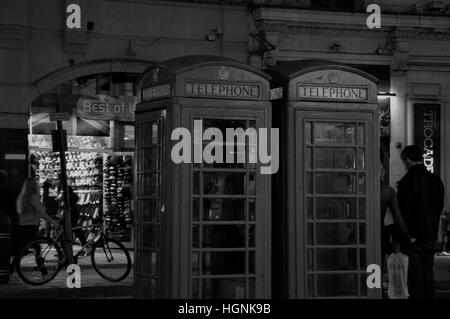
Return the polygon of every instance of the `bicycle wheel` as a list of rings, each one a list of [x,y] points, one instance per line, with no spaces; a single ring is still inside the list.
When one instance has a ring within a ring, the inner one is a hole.
[[[130,272],[131,268],[131,258],[129,253],[123,244],[116,240],[105,236],[92,246],[91,255],[91,260],[94,268],[101,277],[112,282],[118,282],[126,278]]]
[[[16,269],[19,276],[24,282],[33,285],[42,285],[51,281],[58,273],[62,267],[63,255],[60,247],[56,242],[49,238],[42,238],[32,241],[26,245],[19,255],[17,260]]]

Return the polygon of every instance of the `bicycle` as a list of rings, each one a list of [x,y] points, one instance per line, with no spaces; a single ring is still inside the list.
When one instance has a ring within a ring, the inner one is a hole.
[[[68,265],[67,253],[65,247],[66,242],[64,229],[62,227],[57,233],[54,239],[47,237],[41,237],[28,243],[22,250],[16,264],[16,269],[19,276],[23,281],[31,285],[43,285],[53,280],[62,268]],[[87,256],[88,248],[91,248],[90,254],[92,266],[101,277],[112,282],[118,282],[126,278],[130,272],[131,268],[131,258],[129,253],[125,246],[115,239],[108,237],[103,224],[94,224],[87,227],[74,227],[73,230],[80,229],[87,229],[91,228],[91,236],[78,252],[73,257],[74,263],[78,263],[80,257]],[[116,261],[118,265],[113,264]]]

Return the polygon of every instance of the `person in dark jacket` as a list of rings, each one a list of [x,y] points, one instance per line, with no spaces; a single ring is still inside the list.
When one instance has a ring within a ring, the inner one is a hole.
[[[423,158],[421,149],[416,146],[411,145],[404,148],[401,154],[401,158],[407,170],[408,170],[404,177],[398,182],[398,191],[397,195],[401,212],[407,226],[410,236],[413,238],[411,243],[401,248],[409,258],[408,277],[408,287],[411,298],[434,298],[434,276],[433,271],[435,247],[438,235],[438,231],[440,216],[444,206],[444,186],[440,178],[427,170],[423,163]]]

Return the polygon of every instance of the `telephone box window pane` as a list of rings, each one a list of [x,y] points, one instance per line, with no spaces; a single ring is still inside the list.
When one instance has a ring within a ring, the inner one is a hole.
[[[309,245],[313,245],[314,243],[314,231],[313,233],[314,225],[311,223],[307,223],[307,244]]]
[[[255,278],[249,278],[248,281],[248,298],[251,299],[255,299]]]
[[[249,274],[255,274],[255,252],[249,252]]]
[[[225,142],[218,144],[209,144],[213,141],[204,141],[203,152],[207,151],[207,154],[212,154],[214,161],[211,163],[204,162],[203,164],[205,168],[245,168],[246,157],[246,151],[244,146],[239,148],[235,145],[228,149]],[[222,151],[222,156],[215,152],[219,149],[223,150]],[[227,155],[230,159],[227,162]]]
[[[199,253],[197,252],[193,252],[192,255],[192,274],[195,276],[199,275],[200,270],[199,269]]]
[[[158,248],[159,246],[159,226],[147,225],[142,225],[143,233],[142,237],[143,243],[143,247],[148,248]]]
[[[365,174],[361,174],[363,173],[359,174],[358,175],[358,193],[360,194],[364,194],[366,193],[366,189]]]
[[[197,279],[193,279],[192,282],[192,298],[194,299],[198,299],[200,298],[199,285],[199,280]]]
[[[357,130],[358,141],[358,145],[365,145],[365,124],[359,124]]]
[[[357,274],[321,274],[317,276],[317,290],[319,298],[320,297],[345,296],[358,296]]]
[[[207,199],[203,199],[203,219],[206,221],[245,221],[245,199],[213,199],[209,198]]]
[[[159,193],[159,174],[143,174],[143,193],[140,195],[149,196],[157,196]]]
[[[315,163],[314,161],[315,168],[326,168],[349,169],[355,169],[355,153],[354,149],[350,148],[316,148],[315,151]]]
[[[192,247],[195,248],[199,248],[199,240],[200,242],[199,235],[200,237],[199,230],[199,225],[193,225],[192,228]]]
[[[360,224],[359,227],[359,237],[360,235],[359,240],[360,244],[366,244],[366,225],[364,224]]]
[[[248,233],[249,238],[248,239],[248,243],[249,247],[255,247],[255,235],[256,237],[255,230],[255,226],[253,225],[249,225],[248,229],[249,235]]]
[[[152,252],[144,251],[146,252],[142,252],[141,257],[142,255],[142,269],[143,273],[153,275],[157,275],[157,254],[156,252]]]
[[[199,221],[200,217],[200,203],[199,199],[193,199],[192,216],[192,220],[195,221]]]
[[[360,290],[361,296],[367,296],[367,275],[369,274],[361,274],[360,277]]]
[[[155,144],[159,144],[159,126],[158,122],[151,122],[147,123],[142,124],[142,130],[143,144],[146,145]]]
[[[356,219],[356,199],[352,198],[322,198],[316,201],[316,218],[319,219]]]
[[[249,209],[248,207],[249,213],[249,221],[255,221],[256,219],[256,203],[254,199],[250,199],[249,202]]]
[[[355,144],[355,125],[351,123],[315,123],[315,131],[314,142],[317,144]]]
[[[312,142],[312,133],[311,135],[312,129],[311,122],[306,122],[305,125],[305,141],[307,144],[311,144]]]
[[[357,244],[356,235],[357,228],[355,223],[316,223],[316,239],[318,245],[338,245]]]
[[[203,252],[202,257],[202,275],[224,275],[239,274],[244,275],[246,272],[246,252]]]
[[[193,175],[193,194],[197,194],[196,195],[200,194],[200,173],[198,172],[194,172]]]
[[[356,194],[356,178],[355,174],[351,173],[316,173],[316,192],[320,194]]]
[[[317,270],[325,270],[323,271],[332,270],[358,270],[357,259],[357,249],[322,249],[318,248],[316,251],[317,266]]]
[[[359,218],[361,219],[365,219],[366,211],[365,199],[364,198],[360,198],[359,201]]]
[[[306,194],[312,194],[313,192],[313,184],[312,173],[307,172],[306,175],[306,184],[305,186]]]
[[[366,169],[365,168],[365,154],[364,149],[357,149],[357,169],[362,170]]]
[[[149,148],[143,149],[143,169],[146,170],[155,170],[159,169],[159,148],[157,147],[151,147],[153,148]]]
[[[251,195],[255,195],[256,193],[256,177],[254,173],[251,173],[247,176],[249,176],[249,187],[248,194]]]
[[[308,271],[313,271],[314,269],[314,249],[311,249],[311,248],[307,250],[307,263]]]
[[[211,119],[204,118],[202,121],[203,125],[203,133],[206,129],[211,128],[218,128],[222,133],[225,138],[227,128],[234,129],[242,128],[243,130],[247,129],[247,122],[246,120],[224,119],[219,119],[215,118]]]
[[[314,291],[314,275],[308,275],[308,285],[307,289],[308,297],[310,298],[314,297],[315,292]]]
[[[366,249],[362,248],[360,248],[360,270],[366,270],[367,266],[366,251]]]
[[[204,194],[211,195],[246,195],[246,173],[204,173]]]
[[[203,248],[245,248],[245,225],[204,225],[203,228]]]
[[[307,218],[309,219],[313,219],[314,206],[313,205],[314,199],[311,197],[307,197],[306,200],[306,206]]]
[[[207,299],[245,299],[245,279],[240,279],[230,278],[232,279],[224,278],[218,279],[203,279],[202,292],[202,298]]]
[[[305,165],[306,169],[312,169],[312,152],[310,147],[306,147],[308,148],[305,148]]]
[[[143,221],[148,222],[159,222],[159,204],[158,206],[159,200],[157,199],[143,199],[141,200],[142,210],[142,217]]]

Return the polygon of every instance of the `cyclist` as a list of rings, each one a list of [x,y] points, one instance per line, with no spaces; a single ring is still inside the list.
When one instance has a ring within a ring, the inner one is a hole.
[[[19,218],[19,226],[17,240],[18,240],[15,253],[16,256],[20,253],[27,243],[37,238],[37,235],[39,228],[41,218],[55,226],[59,224],[47,214],[43,205],[40,200],[40,187],[35,178],[27,178],[23,184],[21,191],[16,202],[16,206]],[[11,274],[13,273],[17,257],[13,258],[10,269]],[[40,247],[35,247],[37,256],[39,254]],[[44,276],[46,273],[46,269],[44,268],[40,269]],[[41,262],[38,257],[36,261],[39,267]]]

